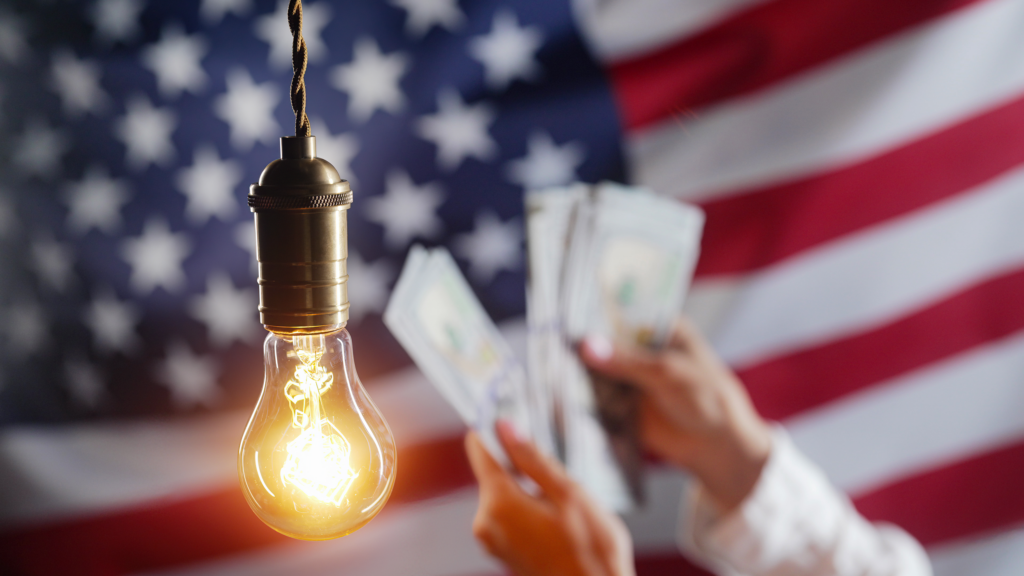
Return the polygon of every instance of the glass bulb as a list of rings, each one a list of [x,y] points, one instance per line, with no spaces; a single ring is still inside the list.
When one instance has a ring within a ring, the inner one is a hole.
[[[365,525],[383,508],[393,488],[396,472],[396,447],[389,427],[362,387],[352,361],[352,339],[344,327],[325,334],[268,334],[264,346],[266,374],[262,393],[242,438],[238,463],[240,479],[245,497],[257,516],[272,528],[288,536],[306,540],[323,540],[348,535]]]

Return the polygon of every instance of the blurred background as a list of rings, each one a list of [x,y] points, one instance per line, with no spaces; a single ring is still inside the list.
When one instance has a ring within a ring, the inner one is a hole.
[[[249,510],[238,487],[234,454],[263,382],[251,218],[243,197],[294,125],[288,99],[291,42],[283,0],[4,0],[0,5],[0,574],[237,574],[482,575],[503,573],[474,542],[469,529],[477,497],[462,451],[462,425],[383,327],[379,317],[411,243],[450,247],[491,315],[520,344],[524,334],[523,190],[578,181],[620,180],[699,204],[708,214],[700,264],[686,308],[745,382],[762,414],[779,421],[868,518],[898,523],[925,544],[940,576],[1024,574],[1024,208],[1024,1],[1018,0],[323,0],[304,2],[309,113],[320,156],[332,162],[357,191],[349,219],[351,330],[361,377],[395,432],[400,447],[398,483],[386,510],[360,533],[324,544],[292,541],[266,528]],[[629,516],[641,575],[702,573],[675,553],[674,534],[683,474],[653,465],[648,507]]]

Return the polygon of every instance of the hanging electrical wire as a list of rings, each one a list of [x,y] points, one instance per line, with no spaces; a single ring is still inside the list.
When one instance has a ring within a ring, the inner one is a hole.
[[[290,89],[291,106],[295,114],[295,137],[311,137],[311,127],[305,111],[306,97],[304,78],[307,65],[308,57],[306,44],[302,35],[302,7],[301,0],[291,0],[288,9],[288,24],[293,37],[292,52],[292,58],[293,76]]]

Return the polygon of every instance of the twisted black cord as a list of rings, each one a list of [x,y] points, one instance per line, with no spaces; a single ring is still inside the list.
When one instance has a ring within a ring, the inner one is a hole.
[[[312,134],[308,118],[305,111],[306,97],[304,78],[304,74],[306,70],[308,57],[306,44],[302,36],[302,11],[301,0],[290,0],[288,11],[288,21],[290,30],[293,36],[292,57],[293,76],[290,89],[291,105],[296,117],[295,126],[295,135],[308,137]]]

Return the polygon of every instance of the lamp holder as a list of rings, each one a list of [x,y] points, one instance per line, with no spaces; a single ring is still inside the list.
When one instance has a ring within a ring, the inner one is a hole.
[[[281,137],[281,158],[273,161],[263,170],[258,182],[250,187],[248,203],[255,216],[257,258],[259,271],[260,321],[269,329],[280,332],[315,331],[347,323],[349,307],[347,289],[347,212],[354,197],[350,186],[330,163],[316,156],[315,137]]]

